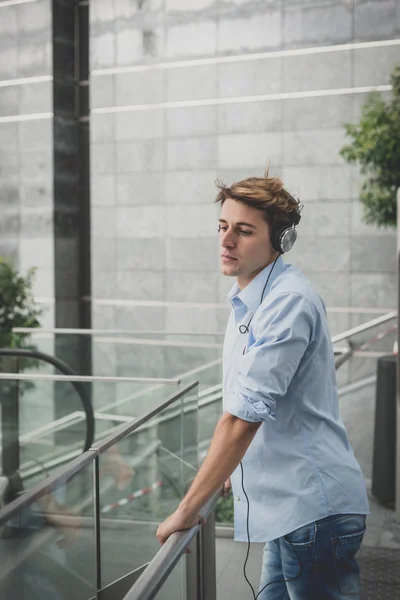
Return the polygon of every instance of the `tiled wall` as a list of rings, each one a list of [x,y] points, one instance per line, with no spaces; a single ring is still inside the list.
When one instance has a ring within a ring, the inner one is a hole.
[[[226,2],[195,0],[102,1],[92,0],[92,139],[93,293],[97,298],[148,301],[223,303],[232,281],[219,275],[214,178],[219,177],[228,182],[250,175],[261,174],[269,158],[272,174],[281,176],[289,190],[299,193],[305,206],[297,245],[287,259],[302,268],[320,290],[328,306],[373,307],[383,308],[396,306],[395,234],[362,224],[358,192],[361,180],[357,169],[346,164],[337,153],[345,141],[343,122],[356,122],[367,93],[345,93],[243,102],[243,97],[361,87],[388,84],[391,69],[400,62],[400,45],[365,47],[302,54],[298,50],[400,38],[400,1],[328,1],[285,0]],[[219,308],[182,307],[173,305],[124,307],[94,306],[94,326],[201,331],[223,330],[227,312]],[[369,316],[330,313],[332,333],[340,331]],[[287,50],[295,52],[255,59],[254,54]],[[112,106],[134,106],[125,112],[113,112]],[[211,60],[231,56],[239,58],[228,62]],[[193,102],[188,106],[164,104]],[[110,108],[112,112],[100,113],[102,108]]]
[[[53,204],[53,168],[52,151],[53,147],[52,96],[52,67],[51,0],[39,0],[17,5],[0,2],[0,255],[12,260],[13,264],[25,274],[29,267],[37,267],[34,295],[45,300],[45,314],[40,318],[43,326],[54,327],[54,313],[52,299],[54,295]],[[25,432],[46,424],[55,418],[51,400],[52,384],[48,382],[35,382],[33,389],[25,392],[20,407],[21,432]],[[53,346],[50,342],[46,348],[47,352],[53,353]],[[29,120],[35,115],[37,120]]]
[[[302,268],[322,293],[328,306],[393,308],[396,304],[395,235],[363,224],[358,194],[361,179],[357,169],[345,164],[337,153],[345,141],[343,123],[357,120],[367,93],[331,93],[326,90],[386,85],[393,66],[400,63],[400,45],[361,47],[362,43],[399,39],[400,0],[336,1],[277,0],[217,2],[209,0],[91,0],[91,31],[92,291],[95,299],[146,302],[137,306],[94,304],[93,327],[196,331],[223,331],[226,317],[225,296],[232,282],[219,274],[214,178],[218,177],[228,182],[250,175],[261,174],[270,158],[272,174],[280,175],[291,192],[299,192],[305,206],[297,245],[287,259]],[[11,80],[52,75],[51,0],[37,0],[0,7],[0,253],[13,258],[22,271],[33,264],[38,267],[35,295],[50,298],[54,296],[52,119],[42,116],[52,111],[52,81],[4,84]],[[330,313],[333,334],[369,316]],[[311,49],[355,42],[356,46],[328,52],[306,52]],[[21,120],[28,113],[43,114],[36,120]],[[53,325],[53,313],[49,310],[43,324]],[[134,106],[123,112],[114,112],[115,106]],[[256,58],[256,53],[282,52]],[[270,94],[287,94],[273,100]]]
[[[52,112],[52,80],[31,81],[31,78],[50,77],[52,73],[51,5],[50,0],[38,0],[18,5],[0,5],[0,233],[0,254],[13,260],[14,264],[25,273],[27,268],[35,266],[37,271],[34,289],[36,296],[50,298],[54,297],[53,205],[52,119],[42,115]],[[47,310],[42,323],[53,326],[53,312],[51,303],[45,305]],[[32,114],[39,115],[37,120],[22,120]],[[13,82],[23,80],[19,85]]]

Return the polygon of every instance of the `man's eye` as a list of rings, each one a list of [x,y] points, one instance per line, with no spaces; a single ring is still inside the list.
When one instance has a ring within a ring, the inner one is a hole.
[[[227,228],[223,226],[219,225],[219,227],[218,231],[225,231]]]
[[[242,234],[247,236],[252,234],[252,232],[251,231],[243,230],[238,231]]]

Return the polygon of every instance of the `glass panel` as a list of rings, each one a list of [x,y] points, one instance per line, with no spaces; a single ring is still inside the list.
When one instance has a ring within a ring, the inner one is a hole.
[[[220,360],[215,364],[209,365],[188,377],[183,377],[181,381],[184,383],[185,381],[194,378],[199,381],[199,390],[198,394],[199,398],[199,419],[198,432],[200,460],[203,460],[210,443],[216,424],[222,413],[222,361]]]
[[[71,382],[65,381],[0,379],[1,406],[0,419],[2,434],[0,449],[1,471],[8,475],[16,470],[20,472],[22,478],[29,486],[48,475],[53,467],[72,459],[83,451],[86,437],[86,419],[81,399]]]
[[[370,353],[375,353],[392,354],[397,335],[397,321],[393,319],[351,336],[351,341],[356,351],[362,351]],[[376,364],[377,356],[373,354],[361,356],[354,356],[340,367],[337,372],[339,387],[376,374]],[[357,314],[344,315],[346,326],[343,325],[332,333],[337,334],[344,330],[362,325],[380,316],[375,314],[355,313]],[[347,341],[343,340],[335,343],[335,348],[347,348]],[[330,314],[331,322],[335,314]],[[385,312],[383,308],[382,316]]]
[[[20,390],[22,385],[22,389],[19,400],[20,412],[19,416],[20,428],[20,449],[21,471],[25,477],[33,476],[30,480],[30,486],[35,482],[34,472],[41,479],[51,473],[54,460],[58,465],[61,458],[64,463],[72,459],[84,450],[86,435],[86,419],[81,399],[77,391],[69,381],[48,381],[36,380],[31,382],[27,381],[20,382]]]
[[[118,382],[98,381],[92,383],[92,390],[93,407],[96,412],[96,422],[98,426],[96,430],[96,435],[97,439],[104,436],[110,429],[110,422],[112,428],[125,422],[129,422],[133,417],[137,417],[161,404],[165,399],[180,387],[176,384],[141,383],[131,382]]]
[[[95,596],[96,590],[94,519],[85,517],[85,510],[93,505],[93,462],[72,477],[55,484],[51,492],[42,496],[5,523],[1,523],[0,550],[0,600],[41,598],[39,600],[87,600]]]
[[[23,489],[27,489],[82,453],[87,435],[87,419],[80,393],[93,408],[95,437],[91,444],[111,434],[118,428],[159,405],[180,388],[178,385],[132,383],[107,381],[91,382],[77,382],[28,379],[24,380],[0,379],[0,432],[2,436],[0,440],[0,471],[9,476],[18,471]]]
[[[392,355],[397,335],[397,321],[393,319],[351,336],[352,347],[358,354],[352,356],[337,369],[337,376],[339,396],[340,413],[348,431],[350,440],[367,480],[371,478],[372,466],[372,448],[376,385],[377,361],[379,355]],[[346,322],[346,327],[342,326],[341,330],[357,327],[365,324],[381,315],[360,312],[341,316]],[[335,347],[347,348],[347,340],[336,342]],[[359,351],[367,353],[360,356]],[[363,427],[358,426],[362,420]],[[335,316],[331,313],[330,320]],[[336,333],[340,333],[338,327]]]
[[[154,557],[160,547],[155,535],[158,524],[176,509],[195,470],[197,462],[196,442],[197,432],[197,412],[196,408],[197,392],[193,391],[186,395],[185,399],[179,399],[140,427],[125,439],[100,455],[100,489],[102,548],[102,586],[106,585],[148,562]],[[183,429],[187,424],[187,432],[182,436]],[[183,406],[189,410],[183,415]],[[114,542],[118,537],[118,545]]]
[[[184,600],[186,597],[186,556],[183,555],[169,576],[157,595],[154,597],[158,600],[177,600],[181,599]]]
[[[198,441],[199,457],[199,466],[204,459],[208,450],[216,425],[222,413],[222,360],[217,363],[211,365],[192,376],[199,380]],[[232,494],[227,499],[222,498],[217,502],[216,511],[216,523],[229,526],[233,525],[233,499]]]
[[[157,378],[178,378],[183,382],[195,379],[199,381],[200,419],[199,434],[200,446],[203,456],[207,448],[217,421],[222,411],[221,383],[222,379],[222,336],[208,335],[161,334],[153,335],[142,333],[136,335],[120,334],[103,335],[47,334],[33,331],[33,339],[37,347],[44,352],[52,352],[57,347],[57,356],[62,357],[71,367],[76,359],[72,350],[76,348],[75,356],[82,352],[82,339],[86,344],[92,344],[93,365],[92,372],[99,376],[152,377]],[[109,429],[110,423],[106,418],[110,415],[117,416],[119,422],[138,415],[161,402],[172,390],[171,386],[154,382],[153,384],[125,382],[112,383],[95,382],[92,388],[93,405],[95,410],[103,413],[96,419],[97,433],[104,433]],[[52,372],[51,368],[40,365],[40,372]],[[155,342],[151,346],[147,342]]]
[[[346,427],[351,445],[363,471],[365,478],[370,481],[372,474],[372,466],[375,410],[376,390],[376,383],[375,378],[370,378],[367,374],[363,375],[364,382],[362,382],[358,376],[359,384],[357,387],[357,380],[348,385],[343,385],[339,387],[339,409],[340,415]],[[360,360],[369,363],[368,367],[376,376],[377,363],[377,359],[367,359],[353,357],[348,360],[350,370],[356,369],[360,368]],[[354,365],[355,360],[358,364]]]
[[[197,388],[191,393],[186,394],[183,398],[182,433],[182,474],[185,493],[190,486],[197,472],[199,465],[199,451],[198,426],[199,420],[198,395]],[[170,426],[168,420],[165,425],[168,429]]]

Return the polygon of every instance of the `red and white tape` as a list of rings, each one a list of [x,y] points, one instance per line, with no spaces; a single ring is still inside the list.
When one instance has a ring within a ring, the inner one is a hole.
[[[151,486],[140,489],[131,494],[127,497],[113,503],[104,506],[101,510],[102,513],[106,513],[110,511],[123,506],[129,503],[135,499],[142,496],[147,494],[162,486],[163,484],[161,480],[154,482]]]

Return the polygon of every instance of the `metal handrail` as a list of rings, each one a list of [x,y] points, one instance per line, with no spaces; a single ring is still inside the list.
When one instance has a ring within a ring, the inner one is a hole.
[[[42,481],[37,484],[0,509],[0,527],[6,525],[11,519],[15,517],[23,510],[27,508],[43,497],[53,492],[59,484],[64,484],[74,475],[90,464],[95,460],[96,452],[89,450],[69,463],[67,467],[58,473],[47,477]]]
[[[110,376],[89,376],[71,375],[67,376],[61,375],[33,374],[0,373],[0,379],[5,379],[26,380],[30,381],[35,380],[60,381],[75,382],[118,382],[141,383],[179,384],[181,379],[157,378],[150,378]]]
[[[352,336],[375,327],[392,319],[397,318],[397,312],[392,311],[383,316],[346,331],[332,338],[332,343],[346,339],[348,345],[347,349],[334,349],[334,353],[339,355],[335,362],[335,366],[336,370],[349,359],[353,356],[359,356],[379,358],[380,356],[384,356],[388,353],[365,351],[371,344],[374,341],[383,337],[393,329],[397,327],[397,325],[393,327],[372,339],[358,346],[350,339]]]
[[[382,316],[367,322],[359,326],[350,329],[337,335],[332,337],[332,343],[334,344],[338,342],[349,338],[357,334],[370,329],[380,324],[384,323],[393,319],[397,318],[397,312],[392,311]]]
[[[190,529],[173,533],[168,539],[148,565],[143,573],[122,600],[151,600],[155,597],[173,569],[176,565],[193,539],[199,532],[202,526],[198,524]],[[221,495],[221,491],[217,491],[212,497],[203,507],[199,512],[204,518],[208,517],[215,505]]]
[[[197,405],[199,409],[222,399],[222,384],[212,387],[212,393],[206,390],[198,394],[198,403],[194,406],[186,406],[184,410],[186,414],[189,412],[197,410]],[[81,452],[76,449],[77,444],[69,445],[69,451],[61,456],[49,460],[45,454],[40,461],[48,468],[56,466],[60,466],[73,459]],[[131,423],[134,418],[133,416],[122,417],[121,415],[112,415],[114,414],[105,415],[101,412],[95,411],[95,416],[96,420],[100,419],[104,416],[105,420],[114,421],[122,421],[125,425],[128,421]],[[24,467],[23,473],[25,477],[33,475],[42,470],[38,465],[33,466],[28,462],[28,466]],[[163,416],[158,417],[152,424],[156,425],[176,417],[177,413],[177,409]],[[116,425],[99,434],[99,441],[104,440],[116,430]],[[77,423],[80,417],[84,418],[84,413],[76,410],[73,414]],[[27,435],[35,436],[35,431],[20,437],[24,441]],[[52,424],[43,427],[42,429],[51,430]],[[68,425],[68,424],[60,424],[60,429]]]
[[[377,375],[372,375],[351,383],[343,387],[338,390],[338,397],[342,397],[348,394],[368,386],[375,384],[377,380]]]
[[[74,335],[137,335],[174,335],[197,336],[224,336],[226,331],[213,331],[204,333],[196,331],[182,331],[154,330],[132,329],[87,329],[65,328],[37,328],[15,327],[11,330],[15,333],[27,333],[38,336],[51,334]],[[335,313],[372,314],[381,314],[384,310],[377,308],[331,307],[327,306],[325,311]],[[221,303],[221,307],[227,308],[227,305]]]
[[[340,354],[338,358],[335,359],[335,368],[336,370],[350,358],[354,355],[354,349],[351,345],[350,348],[346,351]]]
[[[175,401],[198,386],[198,381],[189,382],[184,388],[183,388],[171,395],[165,400],[153,409],[142,414],[133,422],[118,429],[104,441],[95,445],[86,452],[82,454],[55,475],[50,476],[26,492],[9,504],[0,509],[0,527],[6,524],[9,520],[17,515],[20,511],[29,506],[45,495],[52,492],[57,484],[63,484],[75,474],[90,463],[95,461],[96,457],[104,452],[113,445],[126,437],[155,415],[163,410]]]
[[[144,390],[128,395],[128,396],[117,401],[112,402],[102,407],[102,412],[132,401],[149,394],[160,389],[161,384],[157,385],[151,386]],[[183,379],[187,380],[189,377],[194,379],[203,371],[216,366],[222,363],[222,357],[185,372],[179,373],[175,376],[184,384]],[[60,457],[45,464],[51,467],[60,466],[73,459],[81,452],[75,449]],[[104,439],[114,431],[116,427],[114,427],[108,432],[103,432],[101,438]],[[37,472],[33,466],[32,468],[28,469],[28,475],[33,475]],[[203,404],[201,400],[199,400],[199,408]],[[76,449],[76,443],[71,447]],[[95,417],[97,418],[97,413],[95,413]],[[218,385],[221,389],[221,384]],[[202,397],[200,393],[199,398]]]
[[[52,334],[58,333],[65,334],[94,335],[114,334],[133,335],[173,335],[200,336],[219,336],[225,334],[218,332],[209,333],[185,332],[151,331],[127,330],[102,330],[88,329],[84,330],[74,329],[41,329],[19,328],[13,328],[13,331],[17,333]],[[383,315],[346,331],[336,335],[331,338],[332,344],[335,344],[340,341],[348,339],[356,334],[361,333],[388,321],[397,318],[397,311],[391,311]],[[134,340],[124,340],[124,343],[135,343],[149,343],[149,340],[138,339]],[[216,344],[211,347],[219,347],[219,344]],[[165,340],[150,340],[153,342]],[[110,342],[114,340],[109,339]]]
[[[156,345],[160,347],[198,348],[221,349],[223,346],[222,342],[208,342],[185,340],[173,340],[151,339],[140,337],[96,337],[96,343],[101,344],[117,344],[121,345],[126,344],[146,346]]]
[[[48,335],[52,334],[69,335],[171,335],[194,336],[201,336],[205,337],[214,336],[224,336],[225,332],[223,331],[206,333],[200,332],[177,331],[132,329],[85,329],[63,328],[37,328],[15,327],[11,330],[15,333],[28,333],[34,335]]]
[[[39,351],[27,349],[22,349],[0,348],[0,356],[6,356],[20,358],[31,358],[43,361],[53,366],[58,370],[63,373],[62,380],[69,380],[80,397],[86,417],[86,432],[83,452],[89,449],[93,443],[95,427],[94,417],[92,404],[90,398],[82,384],[82,380],[76,379],[73,370],[64,362],[57,358]],[[4,379],[21,379],[21,377],[16,377],[17,373],[5,374],[1,373],[0,377]],[[32,375],[22,377],[28,380],[32,380]],[[9,377],[3,377],[3,375],[9,375]]]

